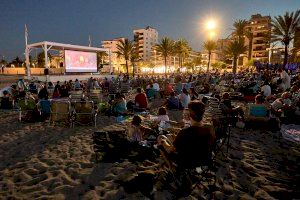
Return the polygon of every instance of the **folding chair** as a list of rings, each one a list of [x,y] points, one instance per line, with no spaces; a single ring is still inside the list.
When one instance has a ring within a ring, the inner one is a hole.
[[[51,124],[51,122],[65,122],[72,126],[71,119],[71,106],[70,101],[51,101],[51,105],[50,109],[51,109],[49,121],[49,124]]]
[[[102,98],[101,97],[101,90],[90,90],[89,96],[90,100],[91,100],[95,103],[98,104],[96,103],[100,103]]]
[[[86,125],[93,124],[96,128],[97,124],[97,114],[94,109],[94,102],[92,101],[74,101],[76,102],[72,102],[73,112],[74,117],[73,118],[72,124],[73,128],[75,124],[76,123],[80,125]]]
[[[72,101],[80,101],[82,99],[83,95],[83,90],[74,90],[76,91],[71,91],[70,93],[70,97]]]

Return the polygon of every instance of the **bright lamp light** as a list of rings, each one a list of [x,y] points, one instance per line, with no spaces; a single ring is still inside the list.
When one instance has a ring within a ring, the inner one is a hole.
[[[214,20],[210,20],[206,23],[206,27],[208,30],[212,30],[216,28],[216,22]]]

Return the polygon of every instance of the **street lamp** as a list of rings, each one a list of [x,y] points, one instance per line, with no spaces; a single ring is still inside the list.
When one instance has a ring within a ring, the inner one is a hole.
[[[206,27],[208,30],[214,30],[216,27],[216,22],[213,20],[209,20],[208,22],[207,20]]]

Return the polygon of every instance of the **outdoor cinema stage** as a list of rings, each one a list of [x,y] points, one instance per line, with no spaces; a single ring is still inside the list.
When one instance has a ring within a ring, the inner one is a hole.
[[[45,41],[31,44],[27,44],[27,39],[26,42],[25,54],[26,60],[26,79],[32,79],[31,74],[30,66],[29,57],[30,52],[34,49],[43,49],[44,53],[44,58],[45,76],[44,76],[47,81],[52,81],[52,79],[63,79],[59,76],[49,75],[50,65],[48,55],[48,51],[52,50],[57,51],[63,52],[63,66],[66,73],[75,72],[82,73],[82,75],[78,75],[77,79],[86,79],[84,74],[89,73],[97,73],[97,52],[105,52],[109,57],[109,72],[112,73],[111,56],[111,51],[110,49],[86,46],[67,44]],[[68,78],[73,79],[73,76]],[[40,79],[42,76],[36,78]],[[63,78],[66,79],[67,77]]]

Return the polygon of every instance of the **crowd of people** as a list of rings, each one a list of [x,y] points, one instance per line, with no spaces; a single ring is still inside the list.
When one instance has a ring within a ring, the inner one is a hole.
[[[1,109],[11,109],[17,106],[20,100],[25,99],[32,102],[38,108],[39,102],[44,100],[70,98],[71,91],[82,91],[82,94],[86,94],[98,89],[104,97],[100,102],[95,102],[95,108],[102,102],[108,105],[107,109],[102,113],[124,119],[126,116],[132,119],[127,127],[127,142],[144,145],[151,137],[170,167],[175,163],[177,168],[195,167],[209,160],[216,140],[218,136],[215,128],[218,124],[216,111],[210,108],[212,99],[222,115],[237,120],[231,125],[237,125],[245,122],[249,119],[258,121],[262,118],[275,119],[279,122],[292,120],[300,122],[300,74],[296,72],[290,73],[280,69],[278,70],[265,70],[257,73],[243,72],[234,75],[230,73],[220,74],[218,72],[194,75],[188,74],[175,74],[168,76],[138,76],[131,78],[125,75],[121,75],[111,78],[96,79],[91,77],[86,81],[73,80],[53,83],[33,82],[27,82],[21,79],[16,83],[2,91],[1,104]],[[170,121],[169,110],[175,110],[182,113],[182,121]],[[211,124],[204,123],[205,113],[211,110]],[[155,101],[161,102],[159,106],[152,108],[151,103]],[[151,126],[145,126],[143,122],[149,120],[153,122]],[[170,127],[176,127],[176,131],[168,132]],[[233,102],[240,102],[244,106],[237,106]],[[198,159],[194,158],[197,151]],[[247,110],[247,103],[251,104]],[[84,101],[87,95],[80,100]],[[142,118],[141,113],[146,114]]]

